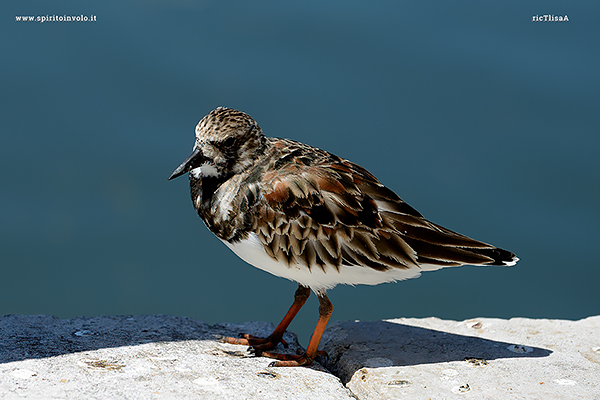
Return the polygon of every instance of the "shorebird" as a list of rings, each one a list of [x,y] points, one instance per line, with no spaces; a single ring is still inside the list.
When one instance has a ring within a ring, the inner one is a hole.
[[[247,263],[272,274],[299,283],[293,303],[286,315],[268,338],[260,338],[246,334],[239,338],[225,338],[226,342],[251,346],[256,354],[277,359],[272,366],[293,366],[310,365],[319,353],[318,346],[333,309],[325,292],[339,284],[357,285],[362,284],[372,285],[418,277],[421,272],[462,265],[489,265],[512,266],[519,260],[513,253],[454,232],[429,221],[361,166],[320,149],[291,140],[266,137],[255,120],[246,113],[228,108],[220,107],[207,114],[196,126],[193,153],[169,176],[170,180],[189,172],[192,202],[198,214],[207,226],[222,242]],[[288,326],[309,297],[311,290],[317,295],[319,302],[319,319],[306,351],[298,355],[287,355],[274,352]]]

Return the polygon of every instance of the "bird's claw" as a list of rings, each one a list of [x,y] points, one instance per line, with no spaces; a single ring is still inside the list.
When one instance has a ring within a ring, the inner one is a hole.
[[[289,347],[288,343],[282,338],[274,337],[270,336],[265,338],[261,337],[254,336],[246,333],[241,333],[238,338],[232,337],[222,337],[219,341],[226,343],[240,345],[245,345],[250,346],[251,351],[260,352],[274,349],[280,342],[285,348]]]

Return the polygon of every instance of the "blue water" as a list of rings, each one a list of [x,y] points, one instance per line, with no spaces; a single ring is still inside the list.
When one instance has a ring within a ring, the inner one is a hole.
[[[48,314],[60,316],[155,313],[187,316],[209,322],[259,320],[278,322],[291,302],[296,285],[246,265],[210,234],[192,209],[185,177],[168,183],[166,178],[192,150],[195,123],[213,108],[223,105],[244,110],[255,118],[268,136],[287,137],[314,145],[361,164],[425,216],[446,227],[515,252],[522,259],[515,268],[457,268],[428,273],[415,280],[372,287],[339,287],[329,293],[335,307],[333,320],[370,320],[408,316],[461,319],[478,316],[576,319],[600,313],[600,264],[598,260],[600,213],[600,74],[599,3],[593,2],[367,1],[330,2],[106,1],[32,1],[2,3],[0,30],[0,127],[0,272],[0,314]],[[317,318],[317,304],[313,297],[291,327],[306,342]],[[96,22],[16,22],[16,15],[96,15]],[[569,22],[532,23],[532,15],[568,15]]]

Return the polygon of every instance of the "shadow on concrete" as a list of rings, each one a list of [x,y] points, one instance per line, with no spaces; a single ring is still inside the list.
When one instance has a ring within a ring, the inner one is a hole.
[[[340,322],[331,326],[323,342],[324,348],[330,357],[322,364],[336,375],[346,384],[356,371],[364,367],[408,366],[414,365],[462,361],[474,363],[484,363],[491,359],[548,357],[553,351],[541,348],[529,346],[523,343],[511,343],[458,334],[384,321],[375,321],[371,322]]]
[[[258,336],[268,336],[274,328],[272,324],[265,322],[251,322],[239,324],[227,323],[210,325],[203,322],[183,317],[155,315],[80,317],[69,319],[61,319],[56,317],[43,315],[28,316],[24,315],[8,315],[0,317],[0,363],[5,363],[30,359],[37,359],[73,353],[125,346],[133,346],[148,343],[203,340],[216,341],[223,336],[238,336],[243,331]],[[284,337],[291,346],[286,352],[295,352],[299,346],[295,335],[287,332]],[[251,356],[246,350],[247,346],[240,346],[239,357]]]

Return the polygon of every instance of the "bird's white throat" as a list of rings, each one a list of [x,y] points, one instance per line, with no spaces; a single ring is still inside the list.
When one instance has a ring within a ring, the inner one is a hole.
[[[191,174],[196,178],[212,176],[212,177],[216,177],[220,175],[217,169],[212,165],[208,163],[205,163],[201,165],[201,166],[191,170],[190,173]]]

